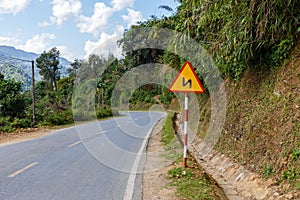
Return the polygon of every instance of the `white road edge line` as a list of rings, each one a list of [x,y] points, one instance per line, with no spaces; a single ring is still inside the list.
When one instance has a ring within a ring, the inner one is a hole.
[[[123,200],[132,200],[133,194],[134,193],[135,181],[137,174],[139,164],[143,151],[144,150],[148,140],[155,126],[158,122],[159,122],[160,118],[151,128],[148,132],[145,138],[144,139],[142,144],[138,152],[130,173],[127,184],[126,189],[124,193]]]
[[[12,178],[16,176],[29,169],[38,164],[40,163],[36,162],[33,162],[32,164],[28,165],[22,169],[19,170],[13,173],[8,176],[10,178]]]
[[[78,141],[69,145],[67,146],[70,148],[75,146],[81,143],[83,141]]]

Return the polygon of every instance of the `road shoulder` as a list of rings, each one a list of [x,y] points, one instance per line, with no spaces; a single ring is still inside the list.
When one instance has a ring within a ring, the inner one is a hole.
[[[165,120],[160,120],[154,128],[147,147],[147,156],[143,176],[143,200],[154,200],[158,199],[171,200],[179,200],[176,196],[176,186],[170,186],[171,181],[167,177],[168,171],[173,168],[174,168],[175,164],[171,160],[166,158],[165,151],[163,144],[160,140],[162,136],[162,128],[164,124]]]
[[[48,135],[52,130],[53,129],[45,128],[27,128],[29,129],[24,129],[16,132],[6,133],[0,133],[0,146],[5,146],[11,144],[25,141],[41,137]]]

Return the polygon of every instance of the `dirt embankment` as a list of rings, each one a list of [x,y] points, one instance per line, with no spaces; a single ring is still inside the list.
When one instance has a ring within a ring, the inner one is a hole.
[[[247,169],[247,168],[234,160],[219,152],[215,150],[210,151],[207,155],[203,156],[204,155],[198,151],[200,150],[203,142],[199,137],[195,137],[192,143],[189,147],[189,151],[191,155],[195,158],[198,163],[218,184],[223,190],[225,194],[228,199],[244,199],[248,200],[252,199],[261,200],[285,200],[300,199],[300,192],[295,191],[284,193],[280,187],[275,185],[273,179],[264,179],[260,177],[260,175]],[[176,122],[178,129],[177,128],[178,139],[183,138],[183,132],[181,116],[180,114],[177,114],[177,118]]]
[[[245,74],[239,82],[229,80],[225,81],[227,97],[227,106],[226,121],[221,135],[215,148],[219,152],[218,155],[224,157],[217,161],[224,165],[226,159],[231,160],[239,166],[229,165],[228,167],[239,169],[242,164],[244,169],[253,174],[269,187],[276,186],[279,192],[278,196],[289,194],[287,198],[281,197],[284,199],[300,199],[299,193],[300,191],[300,94],[300,43],[298,43],[290,59],[282,67],[268,71],[262,69],[254,70]],[[204,136],[210,122],[210,98],[204,95],[199,97],[201,110],[200,117],[199,136]],[[239,173],[241,175],[237,179],[243,178],[243,174]],[[298,194],[292,195],[291,190]],[[217,159],[213,155],[210,159]]]

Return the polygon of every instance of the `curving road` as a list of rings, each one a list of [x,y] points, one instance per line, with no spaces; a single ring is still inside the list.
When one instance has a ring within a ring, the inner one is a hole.
[[[127,112],[124,116],[102,121],[89,123],[76,126],[57,131],[45,137],[23,142],[0,147],[0,200],[49,200],[76,199],[89,200],[141,199],[142,188],[141,179],[141,173],[134,172],[142,172],[145,156],[139,153],[144,152],[146,143],[152,128],[166,114],[157,112]]]

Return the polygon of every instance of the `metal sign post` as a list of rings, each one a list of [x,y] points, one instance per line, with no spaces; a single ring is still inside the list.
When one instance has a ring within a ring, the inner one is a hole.
[[[31,61],[32,65],[32,127],[34,127],[35,123],[35,117],[36,119],[35,112],[35,80],[34,75],[35,77],[34,72],[34,61]]]
[[[188,93],[193,93],[200,94],[204,93],[204,88],[199,79],[192,66],[190,62],[186,62],[182,67],[176,77],[173,81],[169,88],[170,93],[171,92],[178,92],[185,93],[185,101],[184,106],[185,104],[184,111],[184,139],[183,137],[184,142],[183,163],[184,167],[187,167],[188,139]]]

